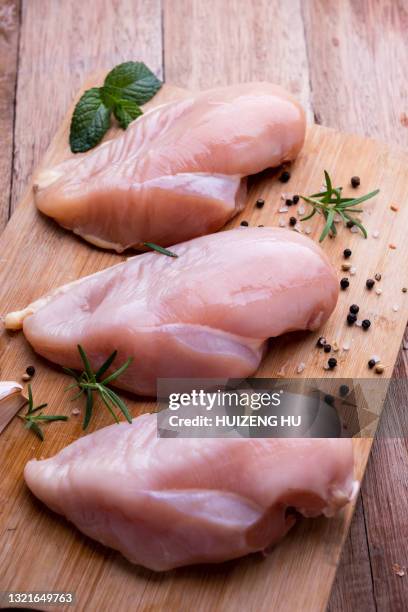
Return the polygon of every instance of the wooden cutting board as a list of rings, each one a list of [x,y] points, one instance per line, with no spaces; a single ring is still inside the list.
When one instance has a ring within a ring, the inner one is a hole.
[[[47,401],[51,411],[70,415],[69,422],[49,425],[43,444],[23,428],[20,419],[14,419],[0,437],[0,590],[72,591],[76,593],[75,611],[136,610],[144,611],[237,610],[316,611],[325,609],[341,551],[353,512],[351,505],[334,519],[302,520],[267,558],[257,555],[220,565],[189,568],[158,574],[131,565],[118,554],[86,538],[64,520],[50,512],[29,493],[22,478],[23,466],[30,459],[50,456],[82,435],[80,417],[71,414],[74,407],[64,389],[68,381],[59,369],[33,354],[21,333],[10,333],[3,330],[0,336],[0,358],[1,378],[19,380],[28,365],[35,365],[37,371],[32,383],[35,398],[39,402]],[[237,226],[244,218],[251,225],[275,225],[297,213],[295,206],[287,213],[277,212],[282,205],[281,194],[310,193],[318,191],[322,183],[323,169],[327,169],[337,185],[344,185],[344,193],[362,194],[379,187],[380,195],[364,204],[363,220],[369,231],[368,241],[342,227],[336,240],[326,239],[322,246],[341,275],[342,250],[349,246],[354,253],[349,261],[356,269],[347,291],[342,292],[335,313],[319,334],[294,335],[275,340],[258,373],[261,377],[375,377],[373,371],[367,369],[367,361],[372,354],[378,354],[386,366],[385,377],[391,375],[408,316],[408,294],[401,291],[408,283],[408,242],[405,237],[408,224],[408,154],[377,142],[311,125],[302,153],[291,169],[291,180],[283,186],[272,173],[259,178],[251,188],[246,209],[228,225]],[[30,184],[26,194],[0,239],[0,314],[18,309],[58,286],[121,261],[125,257],[96,250],[35,211]],[[67,134],[72,108],[46,153],[43,163],[56,162],[69,155]],[[341,348],[336,355],[339,365],[330,375],[322,368],[328,356],[315,348],[316,338],[321,333]],[[345,319],[350,303],[358,303],[362,314],[373,322],[369,331],[347,327]],[[371,445],[371,439],[355,440],[357,478],[362,478]],[[153,105],[185,95],[184,91],[166,85],[153,100]],[[381,295],[365,290],[365,279],[382,273]],[[152,410],[154,405],[128,399],[133,415]],[[93,421],[91,431],[110,423],[109,416],[102,408]],[[321,230],[321,220],[315,218],[304,225],[311,228],[311,237],[317,239]],[[361,187],[353,192],[349,186],[350,176],[361,176]],[[259,196],[265,199],[265,206],[260,210],[253,205]],[[301,374],[296,373],[300,362],[307,365]],[[86,85],[99,83],[97,77]],[[116,137],[113,128],[107,137]]]

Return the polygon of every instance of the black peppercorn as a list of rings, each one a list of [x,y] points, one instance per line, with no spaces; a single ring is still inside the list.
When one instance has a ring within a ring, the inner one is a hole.
[[[331,395],[327,394],[324,396],[324,400],[328,405],[333,406],[335,401],[335,398]]]
[[[247,223],[249,222],[244,220],[242,221],[241,221],[240,225],[243,226],[247,227],[249,224]]]
[[[291,206],[293,205],[293,200],[291,199],[286,199],[285,202],[286,206],[290,207]]]
[[[352,255],[352,251],[348,248],[346,248],[343,252],[344,258],[348,258]]]
[[[351,179],[351,184],[353,188],[357,188],[360,184],[360,177],[356,176],[353,176]]]
[[[375,282],[372,278],[366,280],[366,285],[367,289],[371,290],[373,287],[375,283]]]
[[[337,359],[333,357],[331,357],[327,362],[330,369],[332,369],[336,367],[337,363]]]
[[[375,364],[376,366],[376,361],[374,359],[370,359],[368,362],[368,366],[370,369],[374,368]]]
[[[355,314],[349,313],[347,316],[347,322],[349,325],[353,325],[357,320],[357,316]]]
[[[316,346],[320,348],[324,347],[326,343],[326,338],[322,337],[318,337],[320,338],[317,340]]]
[[[294,195],[293,198],[293,203],[296,204],[299,202],[299,195]]]
[[[35,367],[31,365],[27,367],[26,370],[27,375],[31,377],[34,376],[35,372]]]
[[[327,344],[324,345],[324,352],[329,353],[331,350],[331,345],[327,343]]]
[[[346,224],[347,228],[352,228],[354,226],[354,222],[350,220],[346,222],[348,223]]]
[[[283,183],[285,183],[289,181],[290,177],[290,172],[286,171],[283,171],[279,177],[279,181]]]
[[[295,226],[297,222],[297,219],[295,217],[291,217],[290,216],[289,223],[291,226]]]
[[[352,304],[349,309],[351,313],[356,315],[359,311],[359,306],[356,304]]]
[[[350,390],[348,386],[344,384],[339,387],[339,395],[342,397],[346,397],[349,393]]]
[[[345,290],[346,289],[348,288],[350,283],[349,282],[348,277],[347,279],[346,277],[341,279],[340,284],[341,289]]]
[[[265,203],[264,199],[260,198],[256,201],[256,206],[257,208],[261,208],[263,207]]]
[[[362,327],[365,331],[366,330],[370,327],[371,323],[370,320],[366,319],[365,318],[362,322]]]

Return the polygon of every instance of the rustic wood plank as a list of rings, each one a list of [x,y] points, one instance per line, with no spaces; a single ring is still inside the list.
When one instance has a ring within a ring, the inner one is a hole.
[[[288,2],[272,2],[265,0],[246,2],[239,0],[206,0],[164,0],[164,25],[165,73],[167,81],[191,89],[203,89],[220,85],[252,80],[267,80],[278,83],[290,90],[301,102],[311,118],[309,78],[301,10],[301,0],[292,0]]]
[[[24,0],[22,9],[21,50],[17,96],[12,204],[13,210],[20,199],[34,168],[71,104],[75,93],[83,83],[85,76],[96,69],[109,68],[122,61],[133,60],[143,60],[157,75],[162,76],[161,5],[160,0],[135,0],[131,2],[119,0],[99,0],[95,2],[80,0],[65,2],[46,0],[39,2]]]
[[[20,11],[20,0],[3,0],[0,4],[0,131],[2,143],[0,161],[0,232],[4,229],[9,217],[13,155],[14,131],[14,117],[16,86],[17,80],[18,50]]]
[[[368,0],[336,2],[336,0],[308,0],[303,6],[314,114],[319,123],[341,129],[375,137],[406,146],[408,141],[407,92],[408,68],[406,60],[406,36],[408,15],[405,3],[399,1],[379,3]],[[379,609],[398,609],[397,603],[402,595],[400,578],[392,573],[390,557],[403,558],[406,551],[404,539],[395,540],[394,534],[404,532],[407,514],[398,501],[407,497],[404,474],[408,466],[405,441],[399,438],[393,442],[384,439],[395,415],[391,397],[387,403],[362,489],[364,512],[357,513],[344,554],[332,595],[331,610],[356,609],[362,606],[372,607],[372,596],[368,592],[373,578],[375,601]],[[408,373],[407,360],[401,352],[394,375],[406,377]],[[376,495],[375,512],[372,508],[372,493],[380,476],[383,488],[382,497]],[[365,562],[355,563],[355,550],[365,551]],[[367,570],[369,556],[377,561],[372,564],[372,580]],[[353,565],[354,580],[350,589],[350,569]],[[408,429],[408,415],[403,426],[406,437]],[[366,551],[366,534],[370,548]]]
[[[310,77],[312,88],[312,104],[315,115],[319,123],[349,132],[377,138],[406,147],[408,141],[407,88],[406,34],[408,25],[407,3],[402,0],[380,2],[373,0],[309,0],[302,3],[306,35]]]

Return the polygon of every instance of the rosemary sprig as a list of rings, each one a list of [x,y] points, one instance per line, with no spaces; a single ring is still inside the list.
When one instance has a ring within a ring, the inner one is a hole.
[[[318,241],[322,242],[330,232],[335,236],[338,233],[335,225],[335,217],[337,213],[345,223],[350,222],[359,228],[365,238],[367,238],[367,231],[359,219],[354,216],[355,213],[361,213],[362,209],[357,206],[378,194],[380,190],[377,189],[363,196],[356,198],[341,198],[342,187],[335,188],[327,171],[325,169],[324,173],[326,186],[326,190],[309,196],[299,196],[312,207],[311,213],[299,220],[304,221],[310,219],[317,213],[323,216],[325,220],[325,225]]]
[[[34,403],[31,385],[29,383],[28,388],[28,409],[25,415],[18,415],[25,423],[26,429],[31,429],[43,442],[44,438],[44,434],[39,424],[41,422],[64,421],[68,420],[68,416],[58,415],[45,415],[40,411],[49,405],[46,402],[35,407]]]
[[[154,243],[148,242],[143,242],[143,246],[144,246],[152,250],[160,253],[170,257],[177,258],[178,256],[177,254]]]
[[[83,423],[83,430],[86,430],[92,417],[94,406],[94,394],[98,393],[103,402],[115,421],[119,424],[119,420],[114,410],[115,407],[123,414],[128,422],[131,423],[132,419],[127,407],[123,400],[111,389],[106,386],[115,380],[128,368],[132,361],[131,357],[114,372],[104,378],[103,377],[114,361],[117,355],[116,349],[95,373],[93,371],[85,351],[81,345],[77,346],[85,369],[79,373],[69,368],[62,368],[65,372],[74,378],[76,382],[65,389],[68,390],[77,387],[80,391],[72,398],[71,402],[77,399],[85,393],[86,401],[85,413]]]

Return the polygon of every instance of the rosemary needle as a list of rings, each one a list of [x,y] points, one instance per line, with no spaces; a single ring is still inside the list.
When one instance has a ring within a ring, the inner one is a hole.
[[[45,403],[35,406],[34,403],[31,385],[29,383],[28,388],[28,409],[25,415],[18,415],[25,423],[25,427],[32,430],[43,442],[44,438],[44,434],[39,424],[41,422],[64,421],[68,420],[68,416],[58,415],[45,415],[40,411],[49,405]]]
[[[62,368],[65,372],[74,378],[76,382],[69,386],[66,390],[77,387],[80,391],[72,398],[71,402],[84,394],[86,398],[85,413],[83,423],[83,430],[86,430],[89,424],[93,413],[94,405],[94,394],[97,393],[111,414],[114,420],[119,424],[119,420],[114,410],[115,407],[123,414],[128,422],[132,423],[132,418],[124,401],[111,389],[107,385],[122,375],[132,362],[132,358],[130,358],[121,366],[116,370],[104,378],[103,377],[114,361],[117,355],[117,350],[113,352],[96,372],[93,371],[85,351],[81,345],[77,346],[85,370],[79,373],[69,368]]]
[[[363,196],[356,198],[341,198],[342,187],[335,188],[327,171],[325,169],[324,173],[326,186],[326,190],[309,196],[299,196],[312,207],[312,212],[300,220],[305,221],[311,218],[317,213],[323,216],[325,220],[325,225],[318,241],[322,242],[330,232],[334,235],[338,234],[335,224],[335,217],[337,213],[345,223],[350,222],[354,225],[359,228],[365,238],[367,238],[367,231],[359,219],[353,216],[356,213],[361,213],[363,209],[356,207],[379,193],[379,188]]]
[[[150,249],[165,255],[173,258],[177,258],[178,256],[177,254],[154,243],[148,242],[144,242],[143,245],[144,246]]]

